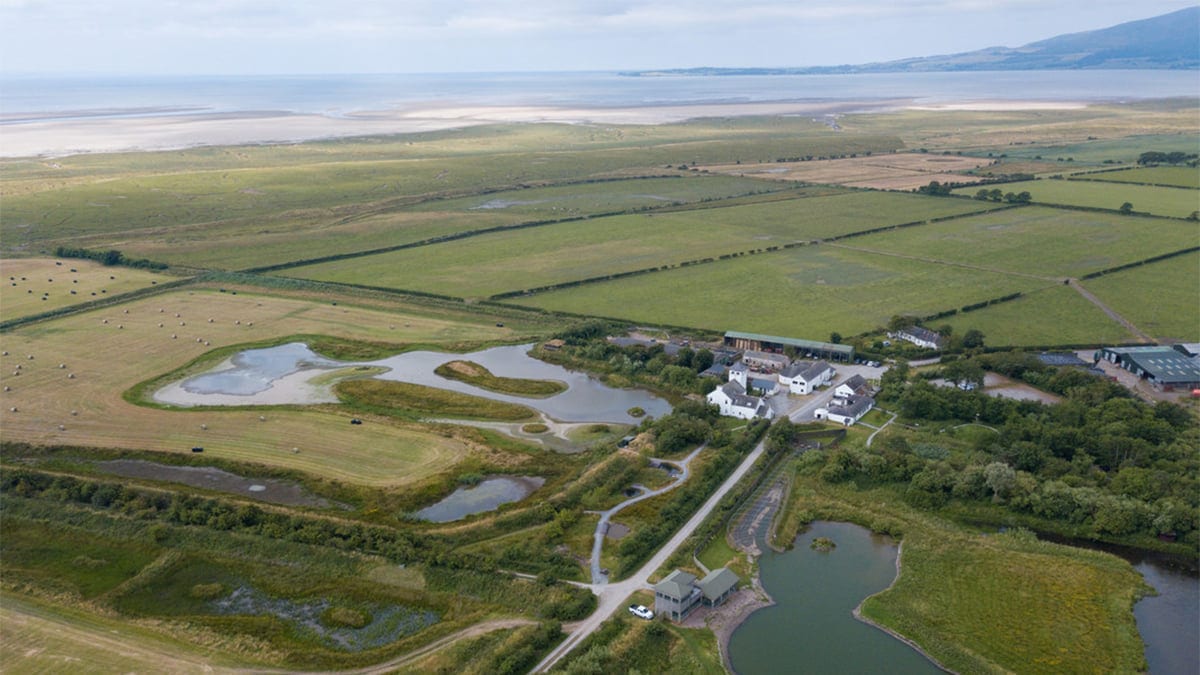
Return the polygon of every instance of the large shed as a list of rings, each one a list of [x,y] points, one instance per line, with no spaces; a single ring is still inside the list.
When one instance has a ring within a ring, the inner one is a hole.
[[[854,358],[854,350],[853,346],[794,338],[732,331],[727,331],[724,337],[724,345],[741,350],[751,350],[780,353],[791,347],[802,355],[812,353],[815,357],[847,362],[852,362]]]
[[[1138,346],[1134,347],[1106,347],[1097,352],[1097,356],[1114,363],[1148,381],[1156,387],[1167,391],[1200,387],[1200,359],[1188,356],[1170,346]]]

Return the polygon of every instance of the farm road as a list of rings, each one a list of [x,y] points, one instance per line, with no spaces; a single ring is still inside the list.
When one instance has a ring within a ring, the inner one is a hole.
[[[1112,319],[1120,324],[1143,341],[1153,343],[1154,339],[1139,329],[1132,323],[1106,305],[1093,294],[1081,285],[1078,279],[1073,278],[1068,280],[1068,284],[1085,298],[1096,306]]]

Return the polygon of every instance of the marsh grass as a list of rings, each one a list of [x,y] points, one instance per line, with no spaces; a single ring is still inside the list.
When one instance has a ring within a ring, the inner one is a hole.
[[[439,365],[434,372],[441,377],[459,381],[491,391],[519,396],[543,398],[555,395],[566,390],[568,385],[559,381],[502,377],[494,375],[486,367],[471,361],[456,360]]]

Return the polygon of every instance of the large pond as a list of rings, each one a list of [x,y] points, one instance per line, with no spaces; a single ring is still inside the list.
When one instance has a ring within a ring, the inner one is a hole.
[[[414,517],[423,520],[440,523],[455,521],[477,513],[491,511],[503,504],[518,501],[526,497],[544,484],[545,479],[540,477],[518,477],[500,476],[487,479],[474,486],[460,488],[437,503],[415,513]]]
[[[663,416],[672,410],[668,402],[644,390],[611,388],[590,375],[543,362],[529,356],[530,345],[497,347],[465,354],[416,351],[369,363],[340,362],[320,357],[302,343],[291,343],[269,348],[243,351],[207,372],[167,386],[153,394],[156,401],[181,406],[214,405],[303,404],[335,401],[328,383],[313,383],[319,376],[332,370],[356,366],[377,366],[389,369],[378,378],[425,385],[530,407],[558,421],[636,424],[640,421],[626,412],[636,407],[653,416]],[[437,375],[434,369],[451,360],[473,360],[500,377],[562,381],[568,386],[565,391],[547,398],[530,398],[493,392]]]
[[[888,587],[896,576],[897,547],[893,540],[852,524],[818,521],[800,535],[793,550],[782,553],[767,550],[759,560],[761,582],[778,604],[754,612],[733,634],[728,651],[734,670],[741,675],[774,674],[785,672],[840,673],[941,673],[940,669],[904,643],[854,618],[852,612],[866,597]],[[828,537],[837,544],[832,552],[818,552],[809,547],[815,537]]]

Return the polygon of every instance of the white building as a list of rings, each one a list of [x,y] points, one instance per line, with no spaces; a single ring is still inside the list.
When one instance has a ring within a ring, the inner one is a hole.
[[[834,391],[834,399],[848,399],[860,396],[866,396],[870,394],[870,386],[866,379],[859,374],[855,374],[842,383],[837,386]]]
[[[790,359],[786,356],[781,354],[749,350],[744,352],[743,357],[743,362],[749,366],[755,368],[768,371],[778,371],[786,367],[789,363]]]
[[[763,398],[747,395],[745,388],[736,381],[730,381],[709,393],[706,398],[709,403],[718,406],[721,415],[730,416],[741,419],[752,419],[757,418],[770,419],[774,418],[774,411]]]
[[[866,395],[849,399],[840,399],[843,403],[834,403],[825,407],[818,408],[813,415],[819,420],[827,420],[849,426],[855,423],[868,413],[874,407],[874,400]]]
[[[779,379],[780,384],[788,388],[792,394],[806,395],[812,393],[815,389],[831,382],[835,373],[834,369],[826,361],[806,362],[799,361],[789,365],[780,372]]]
[[[889,333],[889,336],[907,341],[918,346],[930,349],[939,350],[945,345],[945,339],[940,334],[925,328],[915,325],[900,330],[894,333]]]
[[[746,390],[749,386],[748,380],[749,374],[749,367],[743,361],[739,361],[730,367],[728,375],[728,380],[738,382]]]

